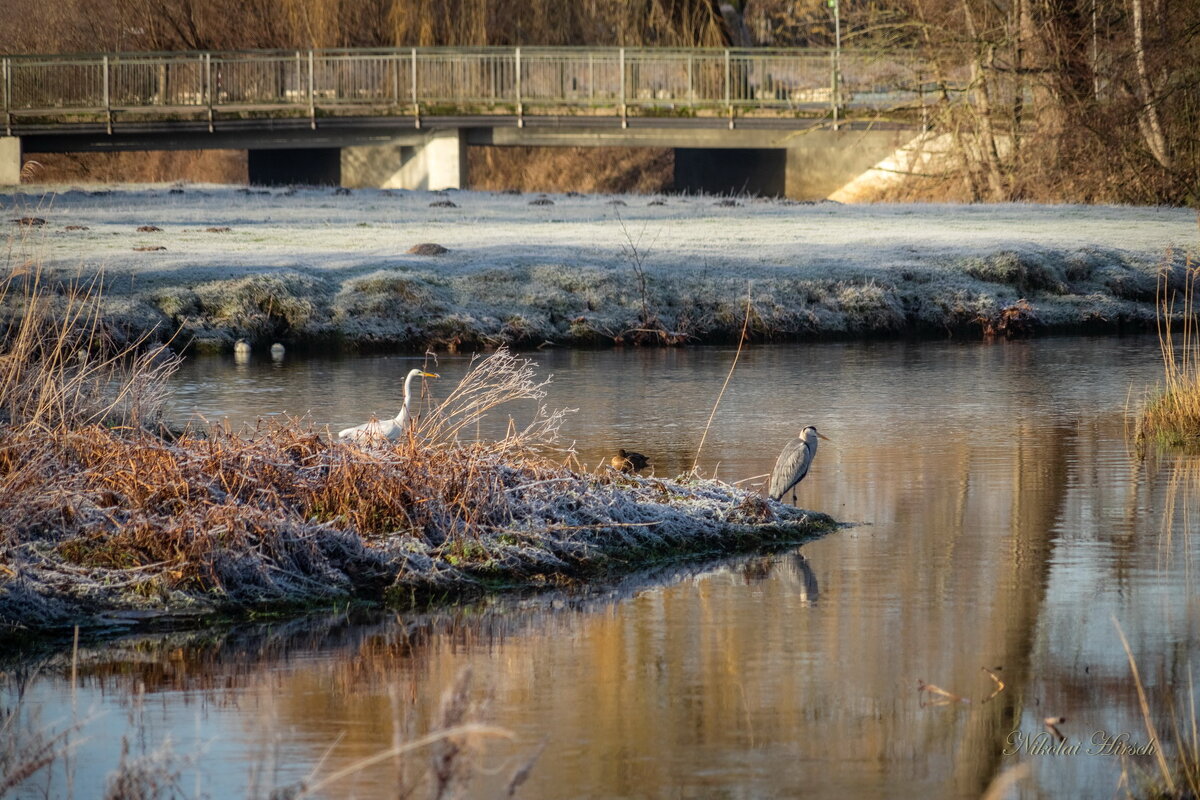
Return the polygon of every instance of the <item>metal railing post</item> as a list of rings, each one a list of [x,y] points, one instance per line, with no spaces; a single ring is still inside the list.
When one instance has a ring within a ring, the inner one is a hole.
[[[490,79],[490,89],[488,97],[488,107],[493,109],[500,98],[500,89],[501,83],[499,77],[498,61],[493,57],[488,57],[486,62],[488,66],[488,75]]]
[[[839,130],[839,99],[838,95],[839,91],[838,85],[839,81],[838,68],[838,54],[836,50],[831,53],[831,99],[833,126],[834,131]]]
[[[523,116],[522,73],[521,48],[519,46],[515,48],[515,87],[516,101],[517,127],[521,128],[524,124]]]
[[[12,84],[10,59],[6,57],[2,59],[6,126],[6,135],[12,136],[12,109],[11,92]]]
[[[295,92],[299,92],[304,82],[303,77],[301,51],[297,50],[294,51],[295,69]],[[294,93],[292,97],[296,97]]]
[[[399,63],[400,57],[398,53],[394,53],[391,58],[392,68],[392,79],[393,87],[392,98],[398,110],[400,105],[400,91],[399,86],[400,76]]]
[[[208,115],[208,130],[210,133],[214,132],[214,90],[212,78],[211,55],[210,53],[203,54],[204,70],[204,92],[206,100]]]
[[[418,96],[417,52],[415,46],[411,50],[411,98],[413,107],[414,119],[414,126],[419,129],[421,127],[419,101]]]
[[[724,49],[724,97],[729,117],[729,125],[730,129],[734,129],[734,115],[732,102],[731,85],[731,58],[729,48]]]
[[[622,128],[628,128],[627,113],[626,88],[625,48],[621,46],[619,53],[620,87],[619,108]]]
[[[689,107],[694,106],[694,102],[695,96],[694,92],[693,63],[693,56],[689,51],[687,59],[687,94]]]
[[[108,55],[103,55],[103,101],[106,117],[106,128],[108,134],[112,135],[112,115],[109,82],[110,84],[110,65]]]
[[[308,92],[310,123],[311,129],[316,129],[315,108],[315,59],[313,50],[309,48],[307,57],[308,61]]]

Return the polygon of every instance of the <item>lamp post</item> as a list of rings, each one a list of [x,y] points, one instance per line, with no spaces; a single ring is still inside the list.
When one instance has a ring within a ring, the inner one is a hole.
[[[841,73],[840,67],[841,49],[840,18],[840,0],[827,0],[828,5],[832,10],[834,22],[835,43],[832,76],[831,98],[833,114],[833,128],[836,132],[839,128],[839,121],[841,100],[840,95]]]

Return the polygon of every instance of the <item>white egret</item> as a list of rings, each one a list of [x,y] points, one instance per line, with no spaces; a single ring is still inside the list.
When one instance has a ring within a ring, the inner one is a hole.
[[[394,440],[406,435],[408,426],[411,418],[409,408],[411,397],[411,383],[417,377],[440,378],[439,374],[426,372],[419,369],[412,369],[408,374],[404,383],[402,408],[395,418],[386,420],[372,420],[363,424],[342,430],[338,434],[339,438],[362,442],[379,439]]]
[[[771,498],[778,501],[791,489],[793,502],[796,502],[795,486],[805,477],[816,454],[819,439],[831,440],[818,432],[815,426],[806,426],[798,437],[788,442],[779,456],[771,474],[768,493]]]

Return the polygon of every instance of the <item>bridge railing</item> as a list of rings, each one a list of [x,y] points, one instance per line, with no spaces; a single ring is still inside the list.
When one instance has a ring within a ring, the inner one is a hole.
[[[0,56],[0,103],[8,128],[25,116],[66,123],[79,114],[140,111],[151,115],[193,110],[254,110],[269,112],[300,108],[311,114],[348,108],[373,109],[375,113],[418,114],[433,109],[463,113],[536,113],[549,107],[566,112],[610,109],[619,113],[722,111],[761,111],[811,113],[865,110],[910,109],[923,106],[934,94],[933,69],[910,53],[797,49],[781,50],[602,48],[411,48],[407,49],[157,53],[126,53],[90,56]],[[966,85],[965,69],[948,77],[958,86]]]

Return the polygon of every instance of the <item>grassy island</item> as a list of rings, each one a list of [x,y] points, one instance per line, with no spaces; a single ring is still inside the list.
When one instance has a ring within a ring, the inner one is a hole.
[[[175,431],[161,418],[166,379],[178,361],[165,347],[143,340],[117,344],[106,328],[98,297],[81,294],[63,312],[35,281],[21,289],[25,315],[5,336],[0,364],[0,635],[83,626],[131,625],[152,620],[332,604],[354,599],[403,605],[468,596],[495,589],[563,584],[635,570],[657,560],[804,540],[835,527],[826,515],[793,509],[717,481],[694,477],[672,480],[579,470],[555,441],[564,414],[542,408],[528,425],[496,441],[469,441],[461,434],[506,401],[545,397],[531,362],[502,349],[477,363],[445,400],[398,442],[347,443],[292,420],[240,434],[218,427]]]

